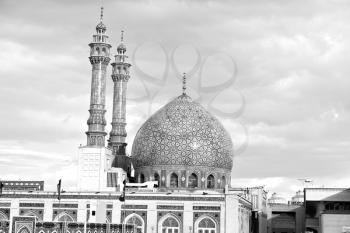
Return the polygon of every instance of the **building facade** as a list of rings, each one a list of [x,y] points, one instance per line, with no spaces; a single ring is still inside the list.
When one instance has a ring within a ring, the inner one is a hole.
[[[306,188],[304,192],[305,192],[305,215],[306,233],[333,233],[335,232],[346,233],[350,232],[350,189],[340,188]]]

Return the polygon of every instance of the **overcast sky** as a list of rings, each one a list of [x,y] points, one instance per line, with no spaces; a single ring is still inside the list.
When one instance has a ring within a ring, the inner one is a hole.
[[[314,180],[314,186],[337,187],[348,187],[350,183],[350,132],[350,64],[350,2],[346,0],[274,1],[110,1],[104,0],[104,19],[112,48],[111,52],[115,55],[121,29],[125,30],[125,41],[133,68],[128,87],[127,124],[129,152],[136,132],[149,115],[171,99],[181,94],[181,72],[189,73],[187,94],[198,100],[223,122],[233,139],[236,151],[232,176],[232,186],[265,185],[267,190],[289,196],[302,187],[302,183],[296,179],[305,178]],[[91,76],[91,66],[88,60],[89,47],[100,13],[101,1],[0,0],[0,179],[26,179],[45,180],[47,189],[54,189],[58,179],[62,178],[64,189],[74,189],[76,183],[77,147],[86,143],[86,136]],[[111,67],[109,67],[107,81],[107,132],[110,130],[112,99]]]

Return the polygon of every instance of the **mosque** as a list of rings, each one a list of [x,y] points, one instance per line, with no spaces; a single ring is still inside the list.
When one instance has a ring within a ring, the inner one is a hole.
[[[107,30],[101,12],[101,20],[96,27],[96,32],[90,45],[90,61],[92,68],[91,91],[86,145],[78,147],[78,189],[74,192],[50,192],[40,189],[4,191],[0,197],[0,232],[27,233],[113,233],[123,232],[152,233],[237,233],[266,232],[266,192],[261,188],[231,188],[231,173],[233,162],[233,144],[230,136],[218,119],[190,97],[186,92],[186,80],[184,76],[182,94],[176,97],[146,120],[135,136],[130,157],[126,153],[126,123],[126,97],[131,65],[127,60],[127,48],[122,38],[112,62],[113,98],[112,118],[111,122],[112,128],[108,136],[105,130],[106,122],[106,84],[107,72],[111,59],[111,46],[108,42]]]

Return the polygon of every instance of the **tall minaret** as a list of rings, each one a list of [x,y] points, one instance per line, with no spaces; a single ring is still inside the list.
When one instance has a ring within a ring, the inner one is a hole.
[[[126,139],[127,134],[125,129],[126,123],[126,99],[127,83],[130,77],[129,68],[132,65],[126,62],[127,57],[126,54],[126,47],[123,42],[123,30],[121,33],[121,42],[117,48],[117,55],[115,55],[115,62],[112,63],[112,79],[114,83],[113,106],[112,125],[112,129],[110,133],[109,143],[109,147],[112,148],[114,155],[125,155]]]
[[[101,14],[100,23],[96,27],[96,33],[93,37],[93,42],[89,44],[90,48],[90,57],[89,57],[92,68],[91,94],[90,101],[90,114],[89,118],[87,122],[88,126],[87,137],[87,146],[94,146],[105,147],[105,138],[106,134],[105,129],[106,122],[105,117],[105,103],[106,81],[106,70],[110,60],[109,56],[110,52],[111,45],[107,43],[106,27],[103,23],[103,7],[101,7]]]

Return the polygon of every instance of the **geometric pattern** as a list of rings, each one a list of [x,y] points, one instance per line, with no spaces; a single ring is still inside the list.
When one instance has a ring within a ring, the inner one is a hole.
[[[167,104],[150,117],[140,128],[134,140],[132,150],[132,157],[136,168],[152,166],[192,166],[216,168],[226,169],[230,172],[232,168],[233,146],[231,138],[220,122],[199,104],[195,102],[187,95],[183,94]]]

